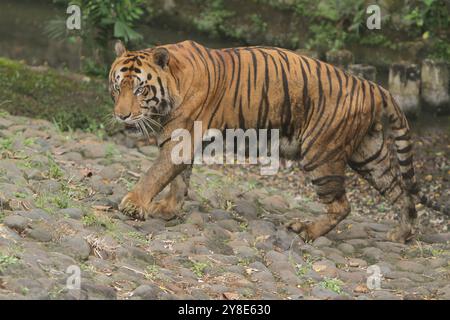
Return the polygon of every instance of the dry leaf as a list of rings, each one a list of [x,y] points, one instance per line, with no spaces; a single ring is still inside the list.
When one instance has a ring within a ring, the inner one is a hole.
[[[227,300],[238,300],[239,298],[239,294],[230,292],[225,292],[224,294],[223,292],[223,297]]]
[[[361,285],[357,285],[354,290],[355,293],[368,293],[369,291],[366,285],[360,284]]]
[[[111,206],[99,205],[93,205],[92,208],[99,211],[108,211],[112,209],[112,207]]]

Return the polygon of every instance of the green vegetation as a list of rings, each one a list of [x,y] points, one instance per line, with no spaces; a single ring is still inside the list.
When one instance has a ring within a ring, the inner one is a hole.
[[[199,278],[204,276],[205,270],[206,268],[210,266],[209,263],[205,262],[192,261],[191,271]]]
[[[326,289],[330,290],[338,294],[341,294],[342,292],[342,286],[344,283],[340,280],[336,278],[325,278],[324,280],[319,283],[319,285]]]
[[[108,66],[111,59],[112,51],[110,47],[110,41],[113,39],[120,39],[126,43],[133,42],[139,42],[144,38],[134,27],[144,12],[143,6],[144,0],[54,0],[53,2],[62,8],[66,8],[70,5],[78,5],[82,10],[82,29],[71,31],[66,29],[66,22],[67,16],[61,16],[49,21],[46,27],[46,33],[52,39],[74,43],[81,40],[85,58],[82,61],[82,69],[85,73],[89,74],[105,76],[108,74]]]
[[[113,232],[116,230],[116,226],[113,220],[109,217],[105,215],[101,214],[95,214],[91,212],[81,218],[82,219],[83,225],[87,227],[93,226],[96,227],[102,227],[106,229],[108,231]]]
[[[12,255],[8,255],[6,254],[0,253],[0,272],[2,272],[8,267],[12,265],[14,265],[18,263],[18,258]]]
[[[3,102],[1,108],[13,115],[19,115],[37,118],[41,118],[56,122],[61,130],[78,129],[89,130],[99,125],[112,110],[112,105],[105,82],[76,80],[68,75],[51,70],[35,70],[22,64],[0,57],[0,95]],[[0,141],[0,148],[7,150],[12,147],[12,139],[3,137]]]
[[[381,8],[382,30],[367,30],[366,21],[369,15],[365,12],[369,3],[364,0],[324,0],[320,1],[300,0],[248,0],[244,1],[230,0],[180,0],[176,2],[179,14],[174,21],[175,25],[184,27],[190,23],[192,28],[217,38],[227,38],[250,44],[261,44],[281,46],[291,48],[306,47],[320,52],[352,46],[376,47],[399,51],[405,50],[404,45],[416,41],[424,41],[426,52],[429,57],[450,60],[450,45],[448,41],[450,29],[450,3],[442,0],[413,0],[409,1],[397,0],[378,2]],[[162,17],[161,21],[166,21],[171,14],[170,10],[165,13],[159,0],[146,0],[146,10],[152,13],[148,22],[159,23],[158,14]]]
[[[147,267],[145,271],[145,278],[148,280],[155,280],[159,278],[160,267],[158,265],[154,264],[147,266]]]

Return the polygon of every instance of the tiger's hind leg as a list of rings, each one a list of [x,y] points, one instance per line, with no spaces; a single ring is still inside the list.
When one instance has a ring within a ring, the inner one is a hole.
[[[317,193],[321,202],[326,205],[327,212],[311,222],[307,222],[295,220],[289,223],[287,227],[300,235],[306,241],[313,240],[329,232],[341,221],[349,214],[351,210],[350,205],[345,194],[345,162],[338,162],[330,165],[322,166],[311,172],[312,182],[315,185]]]
[[[388,233],[387,238],[391,241],[403,243],[413,238],[415,230],[415,222],[417,215],[412,197],[402,184],[398,168],[392,164],[391,152],[387,145],[381,125],[382,124],[378,124],[371,130],[353,154],[350,160],[349,165],[372,185],[376,189],[394,205],[399,208],[399,225]]]

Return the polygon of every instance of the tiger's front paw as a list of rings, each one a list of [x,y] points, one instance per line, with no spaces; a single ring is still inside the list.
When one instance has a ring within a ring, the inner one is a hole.
[[[138,196],[134,193],[133,192],[129,192],[122,200],[120,204],[119,205],[119,210],[125,214],[135,219],[144,220],[146,219],[148,210],[139,200]]]
[[[180,210],[180,206],[175,202],[171,199],[164,198],[158,201],[153,201],[150,205],[148,209],[148,215],[149,215],[154,218],[159,218],[167,221],[172,219],[176,217],[179,210]]]
[[[309,221],[303,221],[296,219],[292,221],[288,223],[287,223],[286,227],[291,230],[298,234],[302,240],[306,242],[310,241],[315,240],[315,236],[311,234],[310,229],[310,227],[312,223]]]

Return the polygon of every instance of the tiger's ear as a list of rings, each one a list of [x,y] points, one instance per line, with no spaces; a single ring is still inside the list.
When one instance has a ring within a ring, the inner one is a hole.
[[[126,49],[122,42],[119,39],[115,44],[115,52],[117,57],[119,57],[125,54],[127,50]]]
[[[153,53],[153,57],[155,64],[156,64],[162,68],[164,68],[168,65],[170,57],[169,52],[167,49],[163,48],[156,48]]]

